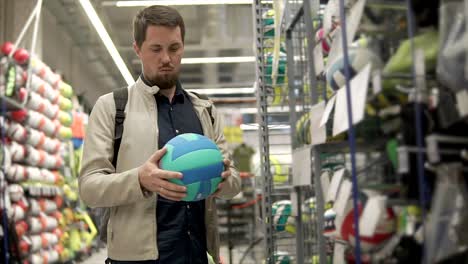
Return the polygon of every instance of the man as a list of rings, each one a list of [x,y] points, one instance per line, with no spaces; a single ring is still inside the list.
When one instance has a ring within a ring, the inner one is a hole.
[[[221,122],[221,117],[210,101],[201,99],[195,94],[185,91],[178,82],[181,60],[184,50],[184,41],[185,29],[183,19],[175,9],[162,6],[150,6],[139,12],[134,20],[134,48],[142,63],[143,72],[137,82],[129,87],[123,135],[119,151],[116,169],[112,164],[115,109],[115,105],[112,94],[106,94],[98,99],[90,116],[85,140],[81,174],[79,178],[80,195],[83,201],[91,207],[110,207],[110,217],[107,228],[108,254],[111,263],[154,263],[161,264],[194,263],[207,263],[207,252],[219,263],[219,242],[215,198],[231,199],[240,191],[240,178],[228,159],[224,160],[225,170],[222,174],[223,180],[215,194],[205,200],[197,202],[181,202],[186,193],[186,188],[171,183],[167,179],[184,177],[181,173],[161,170],[158,166],[159,161],[166,151],[163,147],[167,141],[178,134],[187,133],[200,133],[210,138],[219,146],[225,158],[229,157]]]

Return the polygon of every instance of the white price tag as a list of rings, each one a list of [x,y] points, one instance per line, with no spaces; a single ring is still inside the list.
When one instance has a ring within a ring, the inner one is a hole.
[[[293,177],[292,180],[294,186],[311,185],[312,174],[311,165],[311,151],[310,147],[306,146],[299,149],[294,150],[293,154],[292,165],[292,173]]]
[[[363,13],[366,0],[359,0],[351,9],[349,16],[347,16],[347,36],[348,44],[351,44],[354,39],[355,36]]]
[[[345,169],[344,168],[334,172],[328,191],[326,202],[331,201],[335,201],[335,200],[337,196],[338,190],[342,181],[345,171]]]
[[[332,96],[328,101],[326,106],[325,111],[320,122],[320,127],[324,126],[328,120],[334,105],[335,104],[336,96]]]
[[[320,126],[321,119],[325,111],[325,102],[323,101],[311,107],[310,114],[310,127],[311,141],[311,145],[315,145],[320,144],[326,142],[326,128],[322,126]]]
[[[352,187],[352,183],[349,180],[345,179],[342,183],[339,189],[338,195],[334,204],[333,208],[337,215],[344,215],[347,203],[351,194]]]
[[[380,196],[374,196],[369,198],[365,206],[362,214],[360,218],[359,226],[360,234],[363,236],[373,236],[377,227],[378,223],[385,215],[385,211],[386,197],[378,195]]]
[[[322,50],[322,46],[320,42],[319,44],[315,46],[314,51],[314,63],[316,76],[318,76],[323,72],[324,68],[324,60]]]
[[[356,124],[363,120],[365,112],[366,99],[370,74],[371,64],[367,64],[365,68],[351,80],[350,85],[351,95],[353,124]],[[349,129],[348,113],[347,100],[346,90],[345,85],[338,90],[336,97],[337,97],[335,107],[333,127],[333,137]]]

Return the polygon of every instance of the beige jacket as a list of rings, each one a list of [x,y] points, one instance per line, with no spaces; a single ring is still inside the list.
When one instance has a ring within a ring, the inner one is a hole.
[[[108,255],[111,259],[122,260],[149,260],[158,259],[156,213],[156,195],[145,196],[142,192],[138,178],[138,169],[158,148],[158,136],[157,107],[154,96],[159,90],[158,86],[149,87],[139,78],[136,83],[129,87],[128,101],[125,109],[126,117],[124,124],[124,131],[117,162],[117,169],[112,166],[114,129],[115,106],[112,93],[101,96],[96,103],[90,116],[85,139],[81,172],[79,178],[79,190],[81,199],[90,207],[111,207],[110,217],[108,225]],[[211,101],[201,99],[189,92],[195,110],[202,124],[204,135],[215,141],[220,148],[225,158],[230,158],[223,133],[222,118],[213,106]],[[208,251],[215,259],[219,259],[219,241],[216,203],[214,197],[206,199],[205,220]],[[232,176],[228,178],[220,196],[224,199],[229,199],[235,196],[240,190],[240,179],[236,170],[231,166]],[[212,105],[212,114],[215,120],[213,125],[207,108]]]

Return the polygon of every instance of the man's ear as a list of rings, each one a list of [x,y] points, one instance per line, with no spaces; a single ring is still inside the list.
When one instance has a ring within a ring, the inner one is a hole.
[[[133,48],[139,58],[141,58],[140,54],[141,54],[140,46],[139,48],[137,44],[134,40],[133,44]]]

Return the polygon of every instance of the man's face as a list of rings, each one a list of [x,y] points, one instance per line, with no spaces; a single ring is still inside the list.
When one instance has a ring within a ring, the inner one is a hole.
[[[144,76],[151,84],[156,85],[161,89],[171,89],[176,83],[180,70],[181,61],[184,51],[184,47],[181,35],[180,27],[170,28],[172,27],[158,26],[151,25],[147,27],[145,40],[139,48],[134,42],[134,48],[142,63]]]

